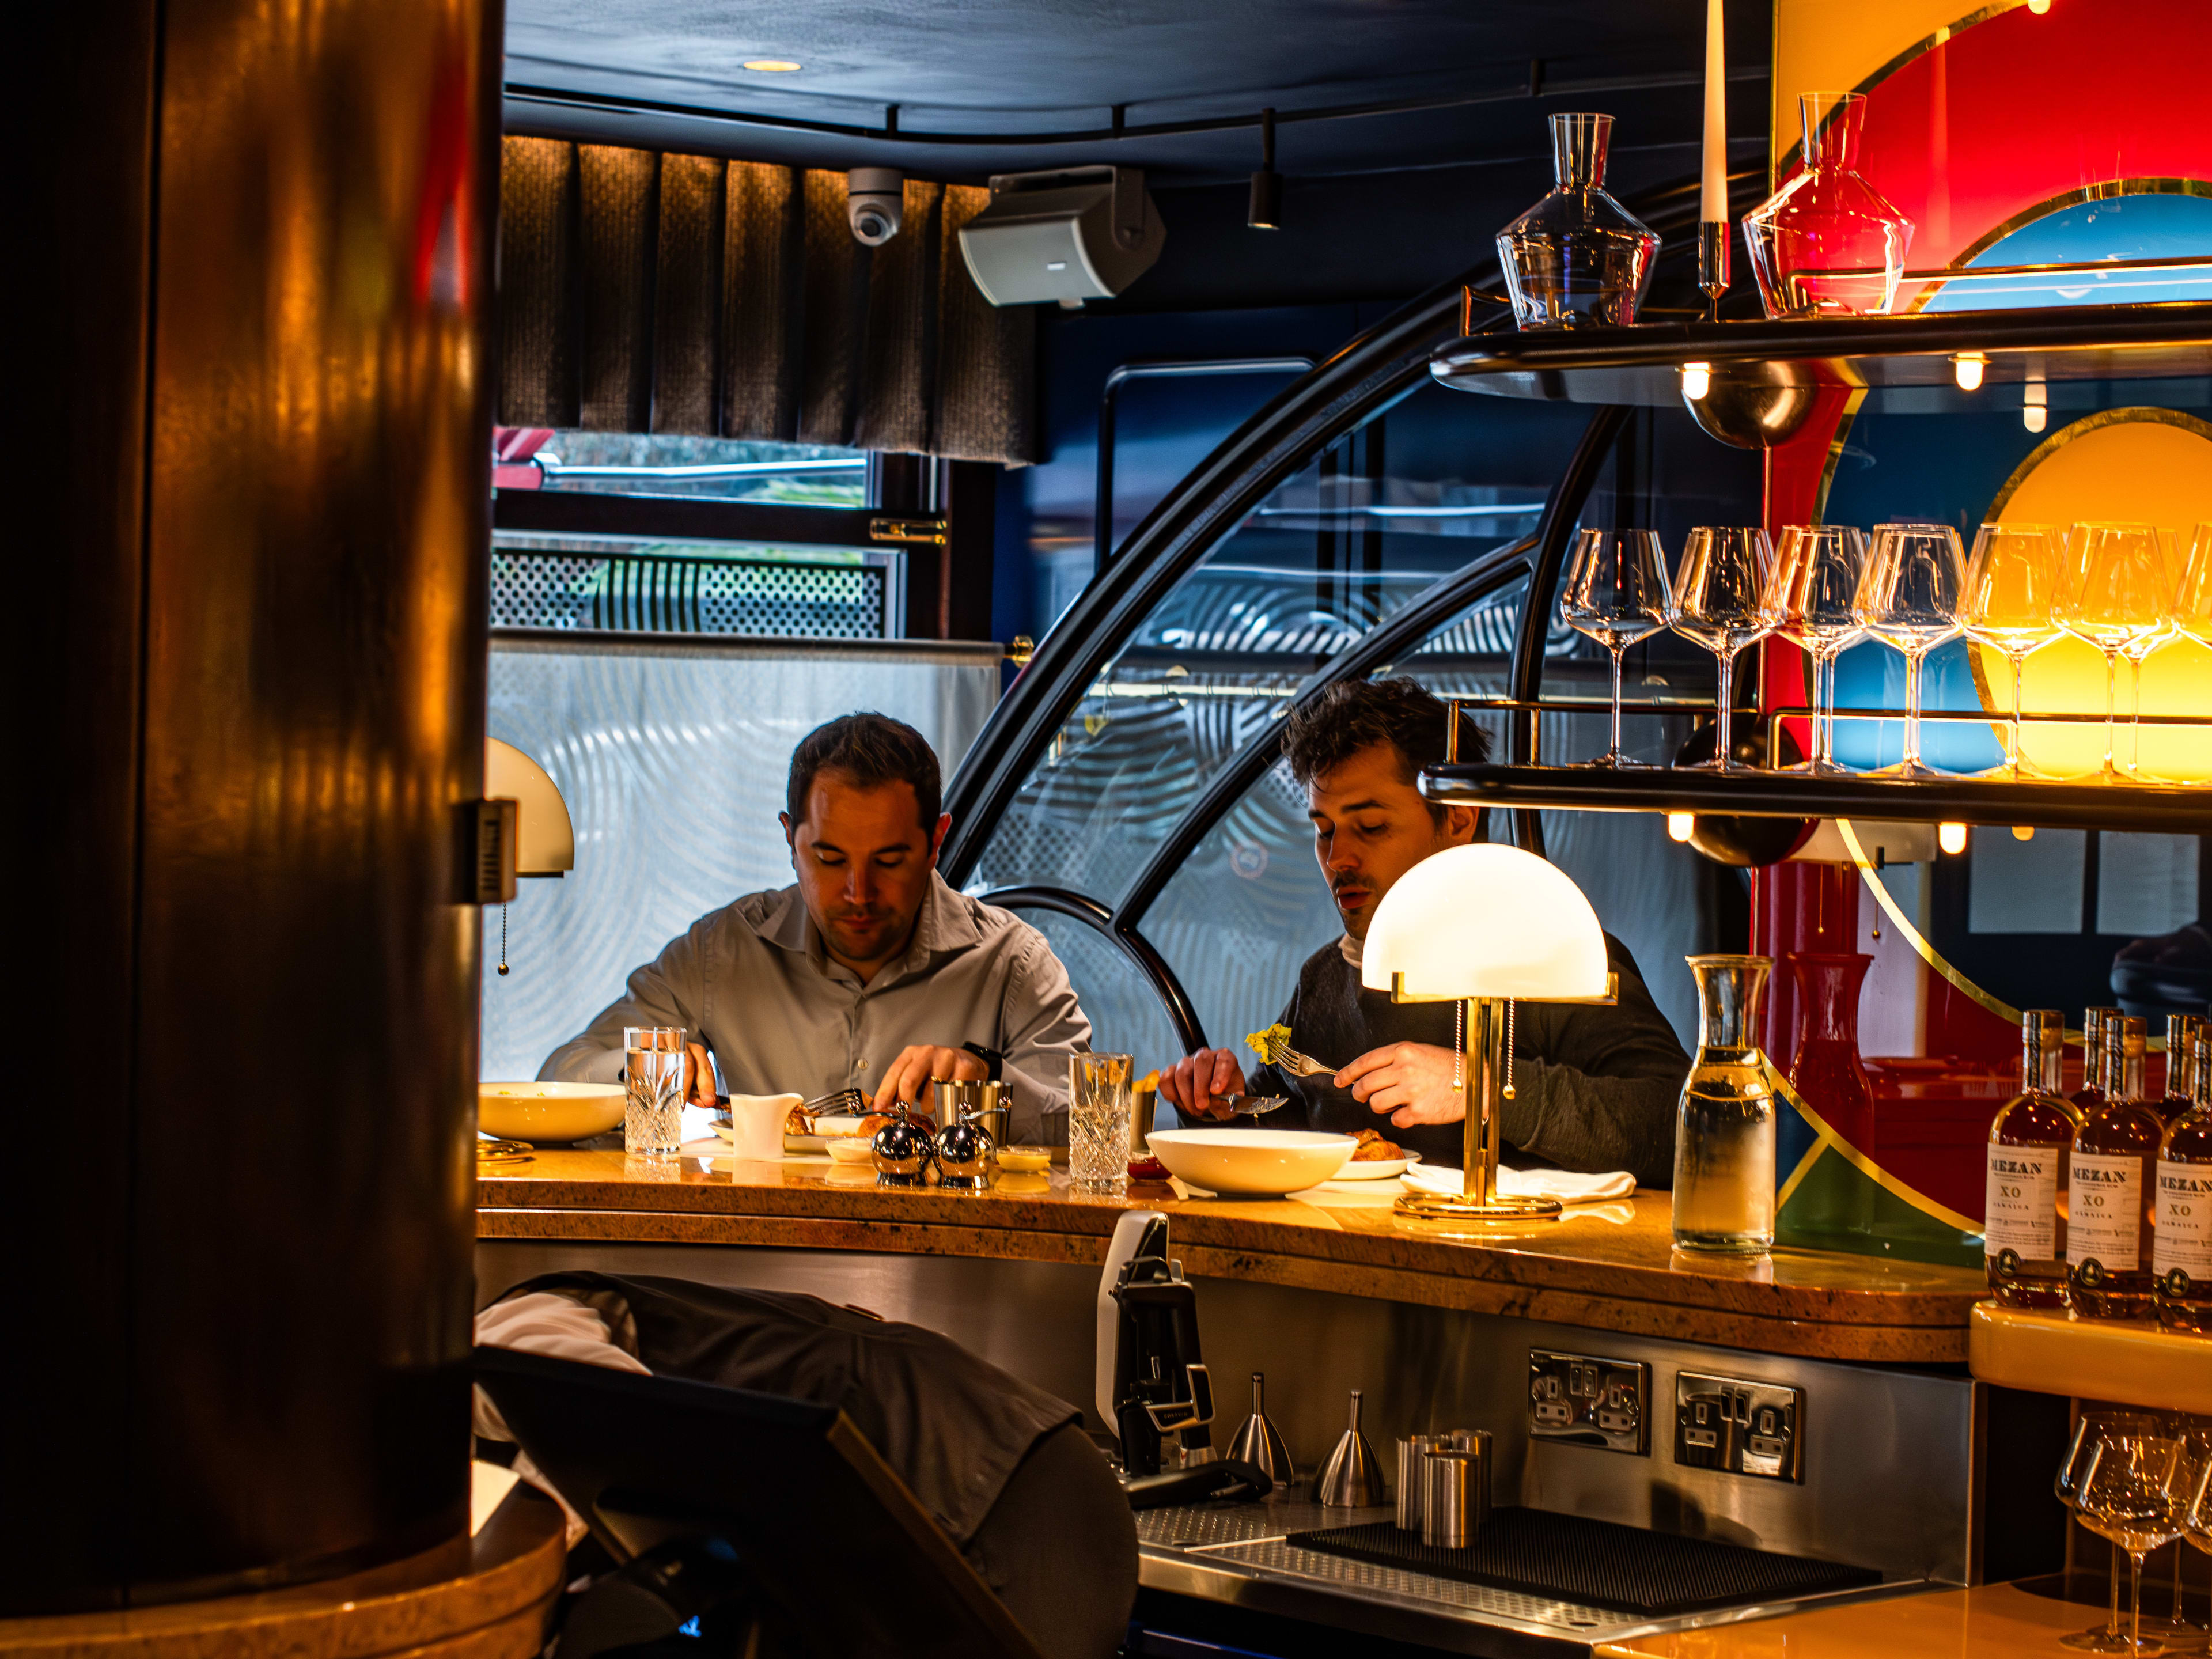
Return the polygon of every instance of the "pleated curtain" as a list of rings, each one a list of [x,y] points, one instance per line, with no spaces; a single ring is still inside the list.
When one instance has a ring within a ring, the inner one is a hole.
[[[872,250],[854,240],[848,225],[844,173],[513,136],[503,140],[500,253],[500,424],[758,438],[1023,465],[1037,459],[1035,400],[1036,317],[1030,307],[993,308],[967,274],[956,233],[988,202],[985,190],[908,180],[899,234]]]

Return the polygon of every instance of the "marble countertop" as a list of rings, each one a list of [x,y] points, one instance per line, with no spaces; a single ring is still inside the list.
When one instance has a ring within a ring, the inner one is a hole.
[[[1125,1197],[1071,1193],[1064,1170],[1005,1176],[983,1194],[878,1188],[871,1169],[835,1166],[821,1157],[753,1164],[716,1154],[723,1142],[695,1142],[668,1161],[628,1158],[622,1152],[540,1148],[529,1162],[478,1172],[478,1231],[483,1238],[711,1244],[951,1255],[1097,1265],[1121,1212],[1154,1207],[1172,1217],[1173,1251],[1194,1277],[1230,1278],[1775,1352],[1850,1361],[1929,1364],[1965,1360],[1969,1308],[1984,1293],[1982,1275],[1969,1269],[1788,1249],[1753,1261],[1686,1256],[1672,1249],[1668,1194],[1570,1207],[1561,1220],[1483,1226],[1420,1221],[1392,1213],[1397,1182],[1336,1182],[1286,1200],[1184,1198],[1170,1184],[1132,1183]]]

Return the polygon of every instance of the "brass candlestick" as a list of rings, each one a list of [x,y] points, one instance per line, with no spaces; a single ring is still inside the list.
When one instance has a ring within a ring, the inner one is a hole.
[[[1718,303],[1730,283],[1729,222],[1725,221],[1700,221],[1698,232],[1698,288],[1708,296],[1708,320],[1717,321]]]

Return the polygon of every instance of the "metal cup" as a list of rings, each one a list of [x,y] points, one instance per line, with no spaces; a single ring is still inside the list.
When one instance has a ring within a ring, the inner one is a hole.
[[[1397,1440],[1398,1471],[1396,1498],[1396,1525],[1401,1531],[1418,1532],[1422,1529],[1427,1475],[1426,1458],[1430,1452],[1449,1443],[1449,1437],[1434,1434],[1417,1434]]]
[[[1147,1139],[1154,1127],[1158,1097],[1157,1089],[1139,1087],[1132,1091],[1129,1121],[1129,1153],[1133,1162],[1151,1157]]]
[[[1006,1115],[1002,1084],[975,1079],[936,1079],[932,1084],[935,1121],[939,1130],[990,1114]],[[998,1139],[999,1131],[987,1124],[987,1130]]]
[[[1483,1463],[1479,1452],[1439,1448],[1427,1452],[1421,1531],[1422,1542],[1428,1547],[1461,1549],[1469,1547],[1477,1528],[1478,1477]]]

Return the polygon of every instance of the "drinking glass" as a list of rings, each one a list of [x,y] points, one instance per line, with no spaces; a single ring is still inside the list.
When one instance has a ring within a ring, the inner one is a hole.
[[[1698,526],[1690,532],[1676,579],[1669,622],[1674,629],[1717,655],[1718,671],[1717,745],[1714,761],[1692,764],[1729,771],[1733,730],[1733,673],[1735,657],[1744,647],[1773,631],[1780,618],[1772,592],[1773,550],[1765,530],[1758,526]]]
[[[1847,772],[1833,761],[1836,660],[1843,650],[1860,637],[1863,629],[1855,607],[1866,563],[1866,538],[1855,526],[1786,526],[1777,555],[1774,580],[1780,620],[1776,631],[1806,651],[1813,662],[1814,751],[1803,769],[1820,775]]]
[[[2083,1491],[2100,1462],[2104,1436],[2107,1431],[2148,1436],[2156,1433],[2160,1420],[2148,1413],[2083,1413],[2076,1420],[2075,1432],[2054,1482],[2054,1495],[2086,1525],[2089,1524],[2081,1508]],[[2094,1653],[2113,1654],[2130,1652],[2129,1639],[2120,1632],[2118,1623],[2118,1581],[2116,1559],[2109,1574],[2109,1607],[2106,1625],[2062,1637],[2059,1645],[2067,1649]]]
[[[2084,1524],[2127,1553],[2130,1565],[2130,1626],[2123,1651],[2144,1652],[2141,1625],[2141,1577],[2145,1554],[2182,1536],[2181,1504],[2173,1489],[2181,1442],[2168,1432],[2134,1433],[2108,1423],[2094,1431],[2098,1443],[2094,1462],[2081,1484],[2078,1513]]]
[[[2212,1426],[2205,1426],[2201,1420],[2182,1434],[2182,1447],[2172,1488],[2178,1498],[2184,1540],[2192,1549],[2212,1557]],[[2206,1652],[2205,1632],[2183,1621],[2181,1597],[2182,1559],[2176,1562],[2172,1624],[2179,1633],[2194,1639],[2189,1647],[2173,1651]]]
[[[1133,1060],[1128,1054],[1087,1053],[1070,1056],[1069,1169],[1071,1188],[1080,1192],[1119,1193],[1126,1190],[1129,1158],[1128,1133]]]
[[[1596,641],[1611,653],[1613,675],[1609,749],[1595,764],[1613,767],[1631,765],[1621,750],[1624,650],[1665,629],[1669,598],[1662,550],[1656,532],[1647,530],[1583,529],[1577,533],[1564,581],[1561,612],[1569,627]]]
[[[1966,568],[1961,618],[1967,638],[2002,653],[2012,668],[2008,774],[2017,780],[2021,771],[2021,684],[2027,657],[2057,637],[2061,629],[2055,616],[2063,583],[2061,549],[2057,535],[2045,525],[1982,525]]]
[[[1923,763],[1921,743],[1922,665],[1927,653],[1960,633],[1965,565],[1960,538],[1949,526],[1927,523],[1893,523],[1876,526],[1864,578],[1855,606],[1867,631],[1904,654],[1906,671],[1904,750],[1899,765],[1883,769],[1883,776],[1934,779],[1944,774]]]
[[[2170,614],[2171,624],[2179,634],[2212,648],[2212,522],[2197,524],[2179,562],[2178,580]]]
[[[2156,527],[2147,524],[2076,523],[2069,534],[2066,556],[2070,580],[2063,591],[2058,618],[2063,629],[2095,647],[2105,656],[2107,670],[2106,745],[2102,774],[2106,781],[2117,781],[2121,775],[2115,764],[2117,668],[2124,654],[2136,667],[2136,700],[2139,707],[2141,658],[2166,634],[2172,613],[2166,558]]]
[[[633,1027],[624,1028],[626,1096],[623,1147],[627,1155],[652,1158],[673,1157],[680,1148],[686,1053],[684,1028]]]

